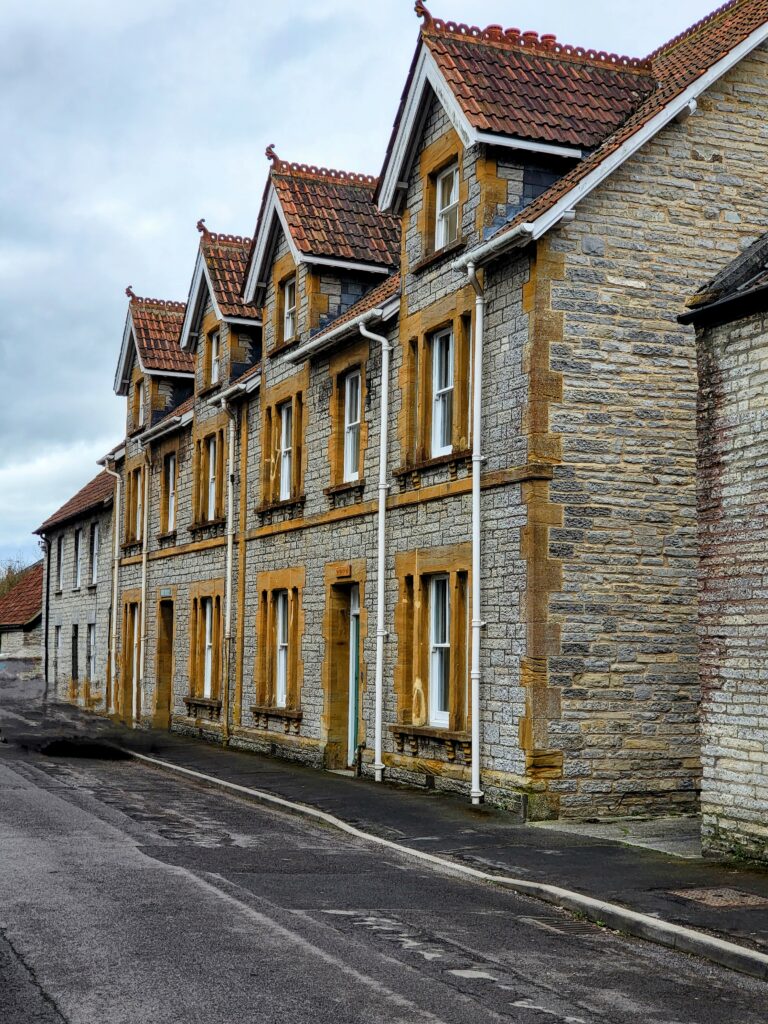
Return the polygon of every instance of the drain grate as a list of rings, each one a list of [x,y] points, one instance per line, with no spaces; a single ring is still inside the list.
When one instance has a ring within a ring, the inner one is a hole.
[[[671,890],[670,894],[714,908],[763,907],[768,906],[768,898],[755,894],[726,887],[721,888],[707,888]]]

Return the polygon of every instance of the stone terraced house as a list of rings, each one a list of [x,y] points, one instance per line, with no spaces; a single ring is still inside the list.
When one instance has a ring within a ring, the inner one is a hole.
[[[115,478],[103,470],[43,523],[35,532],[43,539],[45,555],[45,571],[42,583],[42,603],[45,676],[60,695],[79,702],[87,708],[103,707],[111,681],[108,656],[113,595],[113,526]]]
[[[552,35],[443,23],[417,2],[422,29],[379,178],[286,162],[269,146],[269,174],[253,238],[213,234],[200,222],[200,244],[187,306],[131,297],[115,389],[128,403],[127,440],[104,461],[120,478],[115,527],[120,541],[111,678],[100,710],[313,764],[484,796],[534,819],[691,811],[697,807],[700,777],[696,530],[696,340],[676,318],[685,299],[768,228],[768,0],[735,0],[645,58],[633,59],[559,44]]]

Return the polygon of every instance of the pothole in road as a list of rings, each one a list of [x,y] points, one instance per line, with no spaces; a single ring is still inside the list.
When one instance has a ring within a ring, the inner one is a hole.
[[[105,743],[91,740],[72,738],[60,738],[52,741],[41,748],[41,753],[49,757],[86,759],[116,761],[130,760],[130,754],[118,748]]]

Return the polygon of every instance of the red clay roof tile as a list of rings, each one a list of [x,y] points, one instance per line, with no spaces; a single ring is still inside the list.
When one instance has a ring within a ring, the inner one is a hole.
[[[268,154],[273,163],[271,178],[281,204],[294,243],[299,251],[307,255],[394,268],[398,265],[400,249],[400,218],[379,211],[372,200],[377,180],[370,176],[282,161],[274,153],[273,147],[269,147]]]
[[[115,477],[103,470],[46,520],[41,525],[35,532],[39,534],[47,531],[53,527],[62,525],[104,505],[114,497]]]
[[[649,58],[657,86],[625,123],[610,135],[599,148],[584,159],[497,232],[498,236],[508,233],[522,223],[534,221],[549,210],[626,141],[633,136],[708,70],[768,20],[768,0],[732,0],[654,52]]]
[[[194,373],[194,357],[180,348],[179,339],[186,306],[182,303],[136,296],[130,286],[125,290],[130,300],[130,312],[134,334],[141,362],[145,369],[158,372],[181,373]]]
[[[242,303],[241,294],[252,240],[248,237],[210,232],[205,226],[205,221],[201,218],[196,226],[202,235],[200,245],[216,300],[223,316],[250,318],[258,319],[262,313],[259,306]]]
[[[416,4],[425,19],[421,36],[472,126],[480,131],[563,146],[591,148],[621,124],[655,86],[649,62],[561,44],[553,36],[491,26],[485,29],[433,19],[422,5]]]
[[[42,614],[43,561],[41,560],[27,569],[13,588],[4,596],[0,600],[0,627],[23,627]]]

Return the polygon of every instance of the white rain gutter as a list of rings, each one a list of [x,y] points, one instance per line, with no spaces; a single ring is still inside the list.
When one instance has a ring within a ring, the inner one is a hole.
[[[466,269],[467,275],[476,295],[475,306],[475,341],[473,359],[472,459],[472,564],[471,617],[471,802],[475,805],[481,804],[484,799],[480,778],[480,726],[481,640],[484,623],[481,617],[481,471],[484,460],[482,453],[482,377],[485,298],[483,287],[477,279],[475,263],[469,263]]]
[[[362,336],[381,345],[382,355],[380,418],[380,441],[377,526],[378,530],[377,549],[377,607],[374,736],[374,759],[373,768],[375,781],[383,782],[384,767],[382,756],[383,683],[384,641],[388,635],[385,620],[386,534],[386,501],[389,489],[387,478],[389,389],[391,345],[386,337],[370,332],[364,321],[359,324],[359,331]]]
[[[139,717],[139,695],[143,692],[145,672],[146,646],[146,630],[147,614],[146,607],[147,585],[148,546],[149,496],[149,481],[151,470],[151,460],[149,451],[142,445],[144,456],[143,488],[144,494],[142,533],[142,564],[141,587],[141,623],[139,677],[134,686],[133,715],[134,723],[138,725]]]
[[[113,713],[115,706],[115,690],[117,683],[117,631],[118,613],[120,548],[119,541],[119,519],[121,507],[121,493],[122,475],[110,468],[104,462],[104,470],[116,480],[115,493],[115,499],[113,503],[113,554],[112,577],[112,598],[110,644],[111,678],[110,697],[110,706],[106,709],[108,713]]]
[[[665,127],[673,121],[684,120],[696,111],[698,98],[723,75],[756,48],[768,39],[768,21],[765,21],[745,39],[665,106],[640,129],[628,138],[570,190],[549,210],[533,222],[522,224],[509,232],[498,234],[457,259],[452,265],[455,270],[466,272],[470,263],[480,266],[507,250],[527,241],[539,239],[550,230],[583,199]]]
[[[336,328],[317,336],[284,357],[285,361],[295,364],[302,362],[346,334],[359,330],[361,326],[374,320],[386,320],[399,309],[399,293],[389,299],[379,307],[367,310],[356,317],[341,324]]]

